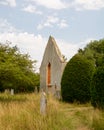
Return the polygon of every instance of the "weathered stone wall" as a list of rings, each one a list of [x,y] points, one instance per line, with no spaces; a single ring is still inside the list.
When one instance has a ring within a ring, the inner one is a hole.
[[[50,89],[53,94],[55,91],[55,89],[57,89],[60,90],[61,86],[61,79],[63,71],[65,67],[66,63],[63,58],[56,44],[55,40],[51,37],[50,37],[46,47],[45,51],[41,65],[40,70],[40,88],[43,88],[47,93],[49,90],[47,86],[47,70],[49,62],[51,65],[51,85],[52,87]],[[55,87],[56,85],[56,88]]]

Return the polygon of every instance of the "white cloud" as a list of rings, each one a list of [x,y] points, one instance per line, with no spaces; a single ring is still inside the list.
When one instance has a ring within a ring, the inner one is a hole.
[[[16,32],[20,30],[18,30],[10,24],[7,20],[8,19],[4,19],[0,18],[0,32]]]
[[[77,52],[79,48],[79,44],[76,44],[70,43],[61,39],[58,39],[56,40],[60,50],[61,50],[62,55],[64,55],[67,59],[69,62],[69,59],[73,57]]]
[[[33,2],[38,5],[40,5],[50,9],[54,9],[58,10],[66,8],[75,8],[77,10],[98,10],[104,8],[104,0],[73,0],[72,2],[68,1],[70,2],[65,2],[65,0],[30,0]]]
[[[43,6],[47,8],[59,10],[65,8],[67,8],[67,3],[66,3],[61,0],[30,0],[36,3],[38,5],[39,5]]]
[[[15,7],[16,5],[16,0],[0,0],[0,4],[3,5],[10,6],[11,7]]]
[[[68,26],[67,21],[63,19],[58,18],[58,17],[54,15],[52,16],[48,16],[45,21],[42,21],[37,27],[37,29],[42,29],[46,27],[50,27],[57,26],[60,28],[64,28]]]
[[[43,29],[45,27],[53,27],[53,25],[58,23],[59,19],[58,17],[54,16],[48,16],[45,21],[44,21],[40,24],[38,25],[37,29]]]
[[[40,30],[44,28],[45,27],[41,24],[38,24],[37,29]]]
[[[63,19],[62,19],[58,25],[61,29],[62,28],[68,27],[67,21]]]
[[[58,22],[59,20],[59,18],[55,16],[48,16],[48,18],[46,22],[48,24],[53,24]]]
[[[42,12],[36,9],[36,7],[32,5],[28,5],[28,6],[23,8],[22,10],[30,13],[42,14]]]
[[[98,10],[102,8],[104,8],[104,0],[74,0],[74,2],[72,2],[71,6],[75,8],[77,10]]]

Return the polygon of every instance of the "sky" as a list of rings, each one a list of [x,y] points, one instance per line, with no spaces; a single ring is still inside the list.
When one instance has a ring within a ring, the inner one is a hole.
[[[48,39],[50,35],[54,37],[61,52],[68,60],[77,53],[77,52],[79,48],[83,48],[92,40],[98,40],[104,38],[104,0],[0,0],[0,42],[4,44],[8,42],[10,42],[12,46],[17,45],[21,52],[26,54],[27,53],[30,55],[33,60],[37,60],[37,70],[38,72],[40,66],[46,45],[48,41]]]

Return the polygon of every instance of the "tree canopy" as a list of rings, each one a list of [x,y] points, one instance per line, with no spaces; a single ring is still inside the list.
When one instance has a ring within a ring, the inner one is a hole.
[[[89,60],[91,60],[89,61],[94,63],[96,67],[102,66],[104,63],[104,39],[100,39],[102,40],[96,41],[98,40],[92,41],[88,44],[87,45],[84,49],[79,49],[78,53],[84,56]]]
[[[40,74],[36,74],[35,71],[36,61],[33,61],[31,60],[29,55],[27,54],[21,54],[19,50],[16,46],[11,47],[10,44],[1,44],[0,42],[0,90],[3,91],[8,88],[12,88],[17,92],[29,91],[33,91],[35,86],[38,85],[39,85],[39,77],[38,75]],[[38,76],[38,80],[37,78]]]

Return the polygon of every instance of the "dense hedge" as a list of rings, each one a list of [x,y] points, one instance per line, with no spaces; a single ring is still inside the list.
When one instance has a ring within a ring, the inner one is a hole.
[[[63,100],[68,102],[72,102],[76,101],[82,103],[84,103],[90,100],[90,85],[92,76],[94,69],[93,65],[85,58],[84,57],[79,55],[75,55],[67,64],[64,71],[61,82],[61,92]]]
[[[103,67],[99,67],[97,68],[95,73],[93,77],[91,91],[92,99],[91,97],[91,102],[94,107],[97,107],[102,109],[103,107],[104,109],[104,65]]]

